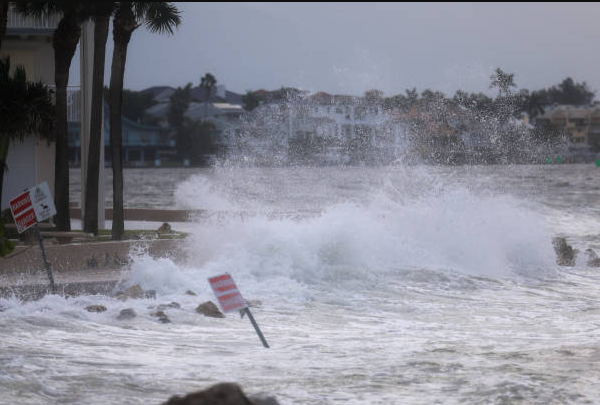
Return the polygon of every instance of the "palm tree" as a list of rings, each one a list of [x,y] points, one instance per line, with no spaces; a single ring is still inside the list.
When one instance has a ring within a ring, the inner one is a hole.
[[[516,87],[516,84],[514,82],[514,74],[510,74],[506,73],[499,68],[497,68],[494,73],[490,77],[491,83],[489,88],[492,89],[496,87],[499,89],[499,98],[503,92],[507,96],[510,92],[510,87]]]
[[[54,133],[54,107],[52,103],[52,92],[40,82],[33,83],[28,81],[23,66],[17,66],[11,78],[10,73],[10,58],[2,58],[0,62],[0,198],[2,194],[4,172],[6,168],[6,163],[10,142],[14,140],[22,140],[27,136],[34,134],[46,139],[51,139]]]
[[[173,29],[179,25],[181,21],[179,12],[172,2],[119,2],[116,7],[116,11],[113,20],[113,34],[114,46],[111,72],[109,102],[110,106],[110,138],[113,172],[113,209],[112,238],[119,241],[124,233],[123,202],[122,134],[121,119],[123,84],[128,44],[134,31],[143,24],[152,32],[162,33],[167,32],[173,35]]]
[[[210,73],[206,73],[201,79],[200,88],[204,89],[206,97],[205,104],[205,120],[208,116],[208,105],[210,97],[212,91],[215,86],[217,82],[216,78]]]
[[[0,2],[0,50],[1,48],[1,44],[6,31],[7,25],[8,10],[9,2]]]
[[[16,10],[22,14],[27,15],[39,16],[54,14],[58,14],[62,16],[53,34],[52,43],[54,50],[56,97],[56,143],[55,166],[55,200],[57,213],[56,218],[57,229],[61,231],[70,231],[69,200],[68,136],[67,117],[67,87],[71,62],[81,35],[80,24],[87,19],[89,11],[88,4],[80,2],[15,2]]]
[[[98,199],[99,177],[99,166],[105,162],[100,162],[101,148],[105,147],[101,143],[101,136],[103,116],[103,95],[105,54],[110,18],[114,10],[115,2],[90,2],[92,18],[94,22],[94,51],[92,81],[92,93],[90,135],[87,164],[87,171],[85,189],[85,202],[83,224],[84,231],[98,235]]]

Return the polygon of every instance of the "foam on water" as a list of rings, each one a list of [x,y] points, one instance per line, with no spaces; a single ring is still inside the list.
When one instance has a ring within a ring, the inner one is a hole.
[[[369,204],[345,203],[332,205],[317,216],[298,219],[257,216],[246,219],[233,218],[216,224],[200,224],[186,242],[190,260],[184,268],[167,259],[152,259],[146,256],[134,257],[131,275],[131,281],[164,294],[181,292],[188,286],[206,289],[206,276],[228,272],[244,282],[244,290],[263,296],[283,296],[298,300],[313,299],[324,289],[346,295],[366,293],[385,284],[384,277],[408,271],[434,270],[441,273],[493,278],[537,277],[547,275],[554,269],[554,255],[551,244],[552,235],[542,217],[521,205],[518,199],[508,196],[476,196],[464,187],[431,195],[398,201],[387,192],[374,193]]]

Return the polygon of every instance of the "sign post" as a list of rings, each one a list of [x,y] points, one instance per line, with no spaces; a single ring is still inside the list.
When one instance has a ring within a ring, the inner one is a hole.
[[[48,260],[39,229],[38,222],[45,220],[56,214],[54,203],[47,183],[44,182],[36,186],[28,189],[10,201],[10,207],[18,232],[21,233],[30,228],[33,227],[41,249],[47,275],[49,279],[52,292],[56,291],[50,264]]]
[[[212,277],[208,279],[210,285],[224,313],[238,311],[240,311],[242,318],[246,313],[249,319],[264,347],[269,349],[269,346],[266,340],[252,314],[246,302],[241,295],[236,285],[231,276],[227,273],[221,275]]]

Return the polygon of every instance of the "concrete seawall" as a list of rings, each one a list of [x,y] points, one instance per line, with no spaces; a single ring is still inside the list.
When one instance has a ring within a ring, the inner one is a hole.
[[[184,257],[180,247],[182,240],[166,240],[103,242],[62,245],[46,245],[47,256],[51,264],[58,293],[67,296],[86,294],[107,294],[113,291],[122,274],[122,269],[126,269],[129,261],[129,255],[132,249],[142,249],[152,257],[168,257],[175,260]],[[48,292],[48,280],[44,267],[42,255],[38,245],[28,247],[19,247],[9,256],[0,260],[0,297],[8,297],[15,296],[24,300],[39,299]]]

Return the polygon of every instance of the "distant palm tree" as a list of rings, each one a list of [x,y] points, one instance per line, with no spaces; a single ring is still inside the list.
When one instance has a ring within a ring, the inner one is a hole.
[[[514,74],[510,74],[506,73],[499,68],[497,68],[494,73],[490,77],[491,82],[490,86],[490,90],[497,87],[499,90],[499,96],[502,96],[503,91],[505,96],[510,93],[510,87],[516,87],[516,84],[514,82]]]
[[[216,86],[217,81],[215,77],[210,73],[206,73],[201,79],[200,88],[204,89],[206,97],[205,104],[205,120],[208,116],[208,105],[213,88]]]
[[[113,32],[114,46],[111,72],[109,102],[110,106],[110,138],[113,172],[113,209],[112,238],[119,241],[124,233],[123,200],[122,132],[122,124],[121,120],[123,85],[126,59],[128,46],[132,34],[140,25],[144,25],[152,32],[162,33],[166,32],[173,34],[173,29],[181,23],[180,13],[172,2],[118,2],[116,8],[115,14],[113,18]]]
[[[20,14],[38,16],[58,14],[61,18],[53,34],[52,43],[54,50],[56,97],[56,142],[55,165],[55,180],[56,224],[58,230],[65,231],[70,231],[69,196],[68,138],[67,113],[67,87],[71,62],[81,35],[80,24],[88,18],[88,4],[81,2],[15,2],[15,7]]]
[[[103,114],[103,104],[104,100],[103,93],[106,42],[107,42],[110,18],[116,5],[114,2],[90,2],[90,13],[94,23],[94,49],[92,83],[92,97],[91,110],[90,137],[88,151],[85,191],[85,200],[83,224],[84,231],[98,235],[98,203],[99,173],[100,165],[105,163],[100,161],[101,150],[104,146],[101,142]]]
[[[0,50],[1,48],[1,44],[6,31],[7,25],[8,10],[9,2],[0,2]]]
[[[544,106],[545,99],[538,91],[534,91],[526,98],[523,109],[527,112],[530,118],[533,119],[539,114],[544,114],[545,111]]]
[[[3,179],[10,142],[14,140],[23,140],[26,136],[37,135],[46,139],[51,139],[54,134],[54,107],[52,103],[52,91],[40,82],[28,82],[23,66],[17,66],[12,76],[10,74],[10,58],[2,58],[0,62],[0,198],[2,194]]]

